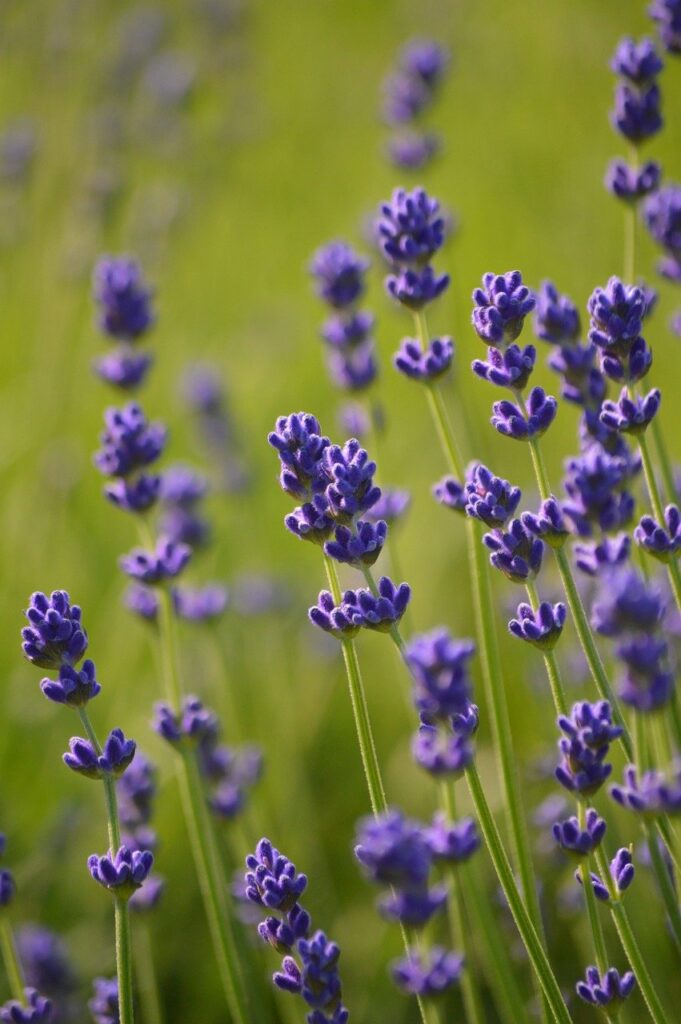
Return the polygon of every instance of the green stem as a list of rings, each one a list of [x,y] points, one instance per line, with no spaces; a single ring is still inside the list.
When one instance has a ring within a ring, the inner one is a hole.
[[[461,883],[460,868],[450,864],[448,869],[449,891],[448,907],[453,948],[460,947],[465,957],[464,969],[461,978],[461,989],[467,1024],[484,1024],[484,1011],[476,980],[469,933],[466,923],[466,917],[464,905],[463,888]],[[454,786],[442,781],[440,788],[442,806],[450,821],[455,820],[456,816]]]
[[[552,694],[554,706],[558,715],[568,715],[568,705],[555,652],[550,649],[543,649],[542,653]],[[534,609],[538,609],[540,602],[535,582],[529,578],[526,582],[526,588],[530,602]]]
[[[115,933],[116,955],[118,970],[118,983],[120,1024],[133,1024],[134,1016],[132,966],[132,950],[128,901],[114,895],[115,921]]]
[[[2,955],[12,996],[23,1006],[25,1005],[25,984],[23,972],[16,947],[13,931],[6,910],[3,910],[0,919],[0,944],[2,948]]]
[[[592,858],[590,857],[581,862],[580,870],[587,908],[597,966],[602,976],[609,967],[604,935],[596,904],[596,899],[591,878]],[[586,808],[584,802],[580,800],[577,805],[580,829],[584,830],[586,823]]]
[[[109,773],[102,776],[107,812],[107,826],[110,850],[114,855],[118,850],[121,844],[115,780]],[[78,708],[79,717],[88,737],[98,756],[103,752],[85,706]]]
[[[163,1014],[155,965],[151,929],[145,914],[139,921],[137,929],[137,949],[136,964],[138,979],[138,988],[143,1009],[144,1024],[163,1024]]]
[[[612,916],[621,944],[630,964],[652,1019],[657,1024],[668,1024],[672,1019],[665,1011],[657,994],[656,989],[649,974],[638,945],[623,903],[619,901],[611,902],[610,907]]]
[[[474,764],[465,769],[467,782],[485,840],[496,872],[515,922],[553,1017],[560,1024],[570,1024],[571,1018],[562,996],[561,991],[541,942],[518,892],[513,872],[486,799],[477,770]]]
[[[651,429],[654,443],[658,456],[663,483],[666,491],[667,500],[670,502],[676,502],[677,498],[677,487],[671,462],[664,437],[658,417],[657,416],[652,420]]]

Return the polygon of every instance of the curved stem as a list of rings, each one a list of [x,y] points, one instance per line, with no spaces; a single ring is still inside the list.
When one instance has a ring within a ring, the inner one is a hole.
[[[571,1018],[562,996],[561,991],[541,942],[518,892],[513,872],[485,797],[477,769],[474,764],[466,768],[466,777],[469,789],[486,843],[498,878],[519,932],[554,1019],[561,1024],[570,1024]]]
[[[23,1006],[25,1005],[25,982],[22,967],[20,962],[12,928],[5,908],[0,917],[0,944],[2,948],[2,955],[12,997]]]
[[[554,651],[550,649],[543,649],[542,654],[548,677],[555,709],[557,714],[568,715],[568,704],[563,685],[557,660]],[[535,582],[529,578],[526,582],[526,588],[530,602],[534,609],[538,609],[540,602]]]
[[[151,929],[145,914],[144,919],[140,920],[137,929],[137,951],[136,964],[138,980],[138,987],[143,1009],[144,1024],[163,1024],[163,1014],[155,965]]]

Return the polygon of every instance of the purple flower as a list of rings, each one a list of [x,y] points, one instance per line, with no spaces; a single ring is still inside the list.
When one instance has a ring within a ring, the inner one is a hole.
[[[151,293],[144,283],[139,265],[133,260],[127,257],[111,257],[105,256],[99,260],[94,270],[93,283],[94,297],[100,308],[99,326],[102,331],[116,339],[134,341],[147,331],[155,320],[151,304]]]
[[[648,9],[650,16],[657,24],[661,40],[667,51],[673,54],[681,54],[681,5],[678,0],[653,0]]]
[[[595,526],[599,531],[610,532],[619,529],[631,520],[634,509],[634,500],[628,492],[622,489],[629,474],[629,467],[624,458],[607,454],[600,446],[592,445],[583,454],[567,461],[564,485],[569,499],[563,505],[564,514],[571,520],[577,532],[583,536],[591,535]]]
[[[472,296],[475,304],[472,316],[472,323],[480,338],[488,345],[496,345],[507,344],[516,340],[522,330],[525,318],[535,307],[535,299],[529,289],[523,283],[520,271],[510,271],[500,276],[490,272],[483,276],[483,287],[475,289]]]
[[[604,569],[625,565],[629,558],[631,549],[631,540],[627,534],[622,533],[610,538],[605,537],[600,543],[596,542],[574,545],[575,565],[583,572],[590,576],[598,576]]]
[[[318,494],[313,496],[312,500],[296,508],[286,516],[284,521],[288,530],[301,539],[321,544],[330,536],[334,528],[334,520],[330,511],[329,503],[324,495]]]
[[[403,70],[399,70],[386,78],[384,85],[383,115],[386,122],[391,125],[401,125],[415,120],[430,103],[432,98],[432,92],[421,79]]]
[[[576,988],[577,995],[585,1002],[596,1007],[607,1007],[609,1016],[615,1015],[623,1002],[628,998],[635,986],[636,980],[632,972],[628,971],[621,976],[613,966],[602,974],[596,966],[591,966],[586,968],[585,981],[577,981]]]
[[[597,600],[593,606],[592,623],[597,632],[605,636],[618,636],[629,631],[651,632],[657,628],[663,618],[665,607],[659,592],[644,580],[632,569],[620,568],[611,571],[605,576]]]
[[[610,66],[613,72],[626,78],[635,84],[640,86],[649,82],[657,76],[664,66],[655,49],[653,41],[649,38],[644,38],[637,44],[632,37],[624,37],[618,44]]]
[[[569,534],[560,503],[552,494],[547,500],[543,501],[537,513],[523,512],[520,517],[524,526],[529,532],[543,540],[554,548],[562,547]]]
[[[380,489],[374,485],[374,475],[376,471],[376,463],[370,460],[367,452],[356,439],[349,439],[342,448],[338,445],[331,445],[324,450],[323,464],[328,482],[325,492],[333,516],[340,523],[350,523],[355,517],[371,508],[380,496]]]
[[[394,624],[400,621],[410,600],[411,590],[405,582],[397,586],[387,577],[381,577],[378,583],[378,594],[374,595],[369,589],[348,590],[343,593],[341,604],[336,606],[332,595],[325,591],[320,592],[318,604],[309,610],[309,618],[316,625],[340,639],[352,637],[361,627],[387,633]]]
[[[376,378],[378,373],[378,367],[375,355],[375,347],[372,339],[345,351],[337,350],[330,351],[327,358],[327,363],[331,379],[337,387],[351,391],[361,391],[370,386]]]
[[[413,311],[418,311],[439,297],[448,287],[450,279],[448,274],[438,275],[429,264],[417,270],[410,268],[404,269],[395,275],[389,275],[386,279],[386,287],[388,292],[394,299]]]
[[[138,752],[133,762],[123,776],[118,780],[117,790],[121,823],[128,828],[135,828],[149,822],[152,816],[153,804],[157,791],[156,776],[156,769],[142,753]]]
[[[167,468],[164,472],[162,478],[162,491],[161,496],[163,501],[168,504],[185,506],[191,506],[205,497],[208,491],[208,481],[205,475],[190,466],[183,464],[177,464]]]
[[[40,684],[43,694],[51,701],[73,707],[82,707],[91,699],[97,696],[101,690],[101,686],[97,681],[95,675],[95,664],[87,658],[79,669],[75,668],[68,664],[60,665],[58,679],[44,678]]]
[[[521,496],[520,488],[513,486],[506,480],[496,476],[480,462],[467,470],[467,482],[464,489],[465,512],[471,517],[479,520],[491,528],[504,526],[517,509]],[[453,478],[445,478],[454,483]]]
[[[330,444],[329,439],[321,435],[321,428],[317,419],[309,414],[302,412],[278,418],[275,425],[275,430],[268,435],[268,442],[278,453],[281,465],[280,482],[282,489],[293,498],[306,499],[324,490],[327,484],[322,469],[322,460],[324,452]]]
[[[536,349],[532,344],[521,349],[517,344],[511,344],[504,352],[491,346],[488,351],[489,361],[477,359],[473,361],[471,365],[474,373],[480,377],[498,386],[520,391],[524,390],[533,371],[536,359]]]
[[[126,477],[156,461],[163,452],[167,434],[163,425],[148,423],[141,407],[137,403],[131,402],[121,408],[108,408],[105,413],[105,429],[101,436],[102,447],[94,456],[94,463],[103,475],[111,477]]]
[[[5,908],[9,906],[13,900],[16,892],[16,885],[12,873],[6,869],[0,869],[0,908]]]
[[[605,288],[596,287],[588,301],[588,308],[591,318],[589,339],[600,348],[606,350],[613,349],[617,352],[623,353],[627,352],[634,340],[640,335],[643,319],[646,313],[645,293],[638,287],[625,285],[618,277],[612,276]]]
[[[397,890],[379,901],[379,908],[382,914],[388,919],[398,921],[406,928],[422,929],[430,920],[433,916],[445,906],[447,899],[447,889],[443,886],[429,888],[425,886],[411,889]]]
[[[155,622],[158,614],[158,598],[153,588],[142,584],[131,583],[128,587],[125,592],[123,600],[126,607],[131,611],[145,620],[151,622]]]
[[[409,41],[402,49],[399,59],[399,65],[406,72],[420,79],[426,85],[432,89],[437,85],[443,76],[449,62],[449,55],[447,49],[435,40],[416,38]]]
[[[640,434],[644,432],[657,413],[661,403],[661,393],[659,389],[652,389],[645,397],[629,398],[628,388],[624,387],[617,402],[607,400],[603,402],[600,418],[603,425],[618,432],[625,433]]]
[[[388,141],[387,151],[391,162],[398,168],[405,170],[419,170],[426,166],[438,153],[440,149],[440,140],[435,134],[428,132],[406,131],[402,130]]]
[[[166,884],[164,879],[156,875],[152,875],[147,878],[143,887],[136,890],[132,895],[129,901],[130,910],[136,913],[146,913],[156,908],[160,902],[164,892]]]
[[[261,938],[281,954],[290,953],[294,945],[299,939],[308,937],[311,921],[310,915],[297,902],[286,915],[286,920],[281,920],[276,917],[270,916],[258,925],[258,932]]]
[[[435,777],[446,776],[453,778],[460,777],[473,760],[474,752],[468,736],[453,732],[449,732],[428,724],[421,724],[412,741],[412,755],[419,766]]]
[[[543,542],[527,531],[520,519],[513,519],[506,531],[498,529],[484,535],[483,540],[492,553],[490,557],[491,563],[513,582],[523,583],[537,575],[541,567],[544,548]]]
[[[362,296],[365,288],[364,276],[370,261],[357,255],[350,245],[342,241],[332,241],[320,249],[314,254],[310,267],[310,271],[316,281],[318,295],[334,308],[341,309],[351,306]]]
[[[155,504],[159,496],[161,481],[159,476],[142,473],[133,480],[119,479],[105,486],[104,493],[111,503],[125,511],[136,513],[146,511]]]
[[[424,351],[420,342],[411,338],[405,338],[393,360],[395,367],[409,378],[426,383],[430,383],[438,379],[448,371],[452,363],[454,352],[453,341],[448,337],[432,339]]]
[[[681,186],[671,183],[661,188],[647,199],[643,208],[644,219],[649,232],[653,239],[666,250],[672,258],[672,262],[678,262],[681,257]]]
[[[659,163],[655,161],[647,161],[640,167],[630,167],[624,160],[616,159],[611,162],[608,167],[605,180],[606,188],[617,198],[625,202],[634,203],[656,191],[659,187],[662,175],[662,169]]]
[[[177,586],[173,591],[173,603],[178,617],[190,622],[205,622],[217,620],[224,612],[228,603],[228,592],[226,587],[219,583],[208,583],[198,587]]]
[[[465,513],[467,508],[468,498],[465,485],[463,485],[452,476],[445,476],[438,483],[433,486],[432,492],[437,501],[446,507],[456,512]]]
[[[122,845],[114,855],[112,851],[102,857],[94,854],[88,858],[88,868],[93,879],[122,899],[128,899],[136,889],[142,886],[150,872],[153,864],[153,854],[147,850],[142,851],[138,850],[133,851]]]
[[[537,337],[551,344],[559,346],[571,346],[577,343],[580,333],[580,322],[579,313],[576,306],[568,296],[560,293],[551,281],[544,280],[535,298],[536,302],[534,317],[534,329]]]
[[[135,741],[126,739],[122,730],[117,728],[111,731],[105,742],[100,755],[89,740],[74,736],[69,742],[70,752],[63,755],[64,762],[71,770],[88,778],[100,780],[106,776],[111,775],[117,778],[123,774],[134,758],[136,747]]]
[[[381,554],[387,535],[388,527],[386,522],[380,521],[375,524],[368,522],[358,521],[354,530],[342,525],[337,527],[333,539],[325,543],[324,548],[327,555],[336,561],[357,567],[373,565]]]
[[[443,994],[459,981],[464,962],[463,956],[434,945],[426,954],[411,949],[408,956],[394,963],[392,967],[392,973],[396,984],[405,993],[425,998],[432,998]]]
[[[390,525],[396,522],[404,516],[408,509],[411,502],[411,493],[405,489],[382,487],[381,496],[366,513],[365,517],[372,522],[384,520]]]
[[[580,858],[586,857],[599,847],[606,830],[606,823],[593,808],[589,808],[586,812],[585,828],[581,828],[577,818],[573,817],[553,825],[552,832],[557,843],[563,850]]]
[[[664,525],[660,525],[652,516],[644,515],[635,530],[634,535],[636,542],[650,554],[661,561],[668,562],[677,557],[681,547],[681,513],[676,505],[671,504],[666,507],[664,514]]]
[[[191,555],[191,548],[185,544],[175,543],[164,537],[160,537],[157,542],[156,549],[152,552],[137,548],[119,559],[119,565],[124,572],[132,578],[147,584],[159,584],[168,579],[177,577],[189,562]]]
[[[614,858],[610,861],[609,870],[612,885],[614,889],[614,895],[611,896],[609,884],[594,873],[591,873],[594,895],[602,902],[618,901],[631,884],[635,875],[635,871],[630,850],[625,848],[620,848]],[[584,884],[579,869],[574,875],[580,885]]]
[[[509,631],[516,637],[529,643],[541,650],[552,650],[562,633],[566,618],[566,607],[562,602],[552,606],[548,601],[541,601],[536,613],[530,604],[524,603],[518,605],[517,618],[511,619],[508,624]]]
[[[390,201],[382,204],[377,225],[380,246],[389,262],[398,267],[424,267],[444,243],[445,222],[439,211],[439,202],[428,195],[424,189],[417,188],[410,192],[400,188],[394,190]]]
[[[343,595],[340,605],[336,605],[333,595],[327,591],[321,591],[318,600],[318,604],[310,608],[308,614],[312,623],[339,639],[349,639],[356,635],[363,624],[362,616],[354,591],[346,591]]]
[[[341,997],[341,986],[338,968],[340,950],[337,944],[328,940],[323,931],[318,931],[309,939],[299,939],[297,948],[302,965],[298,990],[308,1005],[320,1013],[317,1018],[323,1020],[327,1014],[333,1014],[332,1021],[347,1021],[347,1013],[339,1006]],[[274,982],[279,986],[279,975],[274,975]],[[307,1021],[314,1019],[315,1014],[310,1014]],[[284,990],[292,990],[284,984]],[[290,959],[286,957],[285,964]]]
[[[611,797],[623,807],[641,814],[650,815],[669,814],[676,815],[681,813],[681,770],[678,763],[674,764],[671,781],[660,771],[646,771],[639,774],[639,769],[634,765],[630,765],[624,769],[624,782],[620,785],[613,785],[610,789]]]
[[[118,983],[117,978],[108,979],[100,977],[93,980],[94,995],[87,1004],[95,1024],[120,1024],[119,1000],[118,995]]]
[[[219,725],[216,714],[206,707],[197,697],[190,695],[183,699],[181,711],[178,715],[167,704],[160,702],[155,705],[155,715],[152,725],[154,731],[171,744],[186,741],[196,744],[213,741],[218,737]]]
[[[475,645],[471,640],[455,640],[444,626],[416,636],[406,644],[405,658],[412,675],[414,690],[414,702],[417,710],[429,723],[436,718],[446,722],[455,714],[465,713],[470,703],[471,687],[469,672],[469,662],[475,651]]]
[[[548,428],[555,418],[557,410],[557,403],[555,398],[546,395],[542,387],[534,387],[530,393],[525,405],[525,411],[519,406],[507,400],[503,400],[494,404],[491,422],[497,431],[504,435],[517,440],[526,440],[541,436]]]
[[[141,385],[144,381],[153,361],[153,357],[148,354],[129,351],[126,345],[94,360],[93,367],[98,376],[107,383],[124,390],[131,390]]]
[[[661,93],[656,83],[638,88],[621,81],[617,86],[615,92],[615,105],[611,117],[613,126],[626,138],[635,144],[639,144],[661,131],[663,122],[660,110],[661,102]]]
[[[367,340],[374,326],[374,317],[370,312],[353,310],[348,313],[335,313],[326,320],[322,327],[322,338],[331,348],[345,351],[361,344]]]
[[[0,1007],[0,1020],[5,1024],[39,1024],[43,1022],[47,1024],[52,1020],[52,1004],[50,1000],[42,996],[34,989],[26,988],[24,1003],[20,1003],[15,1000],[11,1000]]]
[[[418,824],[408,819],[398,810],[388,810],[375,817],[364,818],[357,825],[357,844],[354,849],[355,855],[362,866],[366,875],[372,882],[406,888],[422,886],[427,880],[430,870],[432,857],[429,846]]]
[[[70,962],[68,953],[60,937],[48,928],[31,925],[20,927],[16,935],[18,953],[29,985],[45,993],[55,1001],[54,1012],[54,1020],[67,1021],[68,1017],[67,1011],[69,1007],[64,1005],[78,985]]]
[[[636,382],[644,378],[649,371],[653,360],[652,351],[643,337],[639,335],[624,352],[608,350],[602,352],[600,361],[602,372],[610,379],[617,382],[624,380],[631,382]]]
[[[250,854],[246,859],[247,872],[245,876],[247,897],[252,902],[272,910],[288,913],[295,905],[307,886],[307,876],[297,872],[294,864],[274,847],[268,839],[263,838],[258,843],[254,854]]]
[[[475,822],[472,818],[463,818],[456,822],[450,822],[442,812],[436,812],[431,825],[422,831],[429,846],[434,860],[448,864],[459,864],[469,859],[480,846],[480,839]]]
[[[62,665],[71,666],[78,664],[87,649],[88,643],[87,634],[81,625],[81,610],[79,606],[70,604],[70,599],[66,590],[52,591],[49,597],[40,591],[31,594],[29,606],[25,613],[29,626],[22,628],[22,648],[25,657],[39,667],[47,669],[61,669]]]
[[[585,701],[574,705],[570,717],[562,716],[558,717],[558,725],[565,735],[558,741],[562,759],[555,772],[557,780],[569,791],[588,796],[596,792],[611,773],[613,767],[605,762],[610,743],[622,734],[622,728],[613,725],[609,703],[602,701],[592,704]]]

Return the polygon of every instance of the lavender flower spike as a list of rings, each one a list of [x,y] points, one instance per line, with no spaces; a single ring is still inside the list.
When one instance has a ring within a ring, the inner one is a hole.
[[[617,74],[626,78],[634,84],[640,86],[649,82],[655,78],[663,68],[663,63],[656,51],[654,44],[650,38],[644,38],[637,44],[632,37],[626,37],[619,42],[611,63],[611,69]]]
[[[87,634],[81,625],[81,608],[77,605],[71,605],[67,591],[54,591],[49,597],[40,591],[31,595],[29,607],[25,612],[29,625],[22,629],[22,648],[25,657],[34,664],[44,669],[60,669],[63,665],[70,666],[76,665],[82,658],[88,646]]]
[[[99,327],[107,334],[116,339],[130,341],[135,341],[152,326],[155,318],[151,306],[151,292],[144,284],[139,266],[134,260],[126,257],[103,257],[96,265],[93,279],[94,297],[100,307]]]
[[[63,755],[64,762],[71,770],[88,778],[100,780],[105,776],[110,775],[118,778],[123,774],[134,758],[136,747],[135,741],[126,739],[121,729],[113,729],[105,742],[101,754],[98,754],[90,741],[74,736],[69,742],[70,752]]]
[[[103,978],[96,978],[93,983],[94,995],[87,1004],[95,1024],[119,1024],[120,1020],[119,1011],[118,983],[116,978],[109,979]]]
[[[626,848],[620,848],[610,863],[609,867],[610,881],[606,882],[593,872],[591,878],[596,898],[604,902],[619,901],[634,879],[635,871],[630,850]],[[579,869],[574,875],[580,885],[584,884]]]
[[[93,854],[88,860],[88,868],[94,880],[120,898],[128,900],[135,890],[141,887],[149,874],[153,863],[153,854],[149,851],[131,850],[123,846],[114,854],[111,850],[107,855],[100,856]]]
[[[49,1024],[52,1018],[52,1004],[50,1000],[40,995],[35,989],[27,988],[25,992],[25,999],[23,1004],[15,1000],[11,1000],[0,1007],[0,1020],[5,1024]]]
[[[425,829],[423,833],[429,845],[434,860],[450,864],[458,864],[468,860],[480,846],[480,839],[475,822],[472,818],[464,818],[457,822],[449,822],[443,812],[437,812],[434,817],[431,826]]]
[[[308,499],[314,494],[323,491],[327,483],[321,467],[323,453],[330,443],[329,439],[321,435],[321,428],[318,420],[310,414],[302,412],[278,418],[275,425],[275,430],[268,435],[268,442],[278,453],[281,465],[280,482],[282,489],[294,499]]]
[[[515,344],[511,344],[504,351],[491,346],[488,351],[488,361],[476,359],[472,362],[471,366],[474,373],[481,378],[497,386],[519,391],[524,390],[532,374],[536,359],[536,348],[531,344],[523,348]]]
[[[402,343],[393,360],[395,367],[406,376],[414,380],[424,383],[430,383],[442,377],[449,369],[452,363],[454,352],[453,340],[449,337],[433,338],[424,351],[419,341],[411,338],[405,338]]]
[[[588,796],[596,792],[611,774],[612,765],[605,763],[610,743],[622,734],[622,727],[613,725],[609,703],[603,701],[591,704],[585,701],[574,705],[570,717],[560,716],[557,723],[565,735],[558,741],[562,759],[555,772],[556,778],[568,791]]]
[[[436,299],[447,289],[450,279],[448,274],[438,275],[429,264],[421,269],[406,268],[394,275],[389,275],[386,279],[386,287],[389,294],[397,301],[412,311],[418,312]]]
[[[624,161],[617,159],[609,164],[606,174],[605,183],[608,191],[617,198],[628,203],[636,203],[641,199],[653,193],[658,189],[662,176],[662,169],[659,163],[652,161],[648,161],[640,168],[629,167]]]
[[[424,189],[416,188],[411,192],[398,188],[393,193],[390,201],[382,205],[377,226],[380,245],[385,256],[394,266],[424,266],[443,245],[445,224],[439,212],[439,203],[428,195]]]
[[[651,18],[657,23],[661,41],[669,53],[676,54],[681,54],[681,3],[677,0],[653,0],[648,9]]]
[[[537,575],[541,567],[544,548],[543,542],[528,532],[520,519],[514,519],[510,524],[507,531],[498,529],[484,535],[483,540],[492,553],[490,557],[491,563],[513,582],[523,583]]]
[[[569,535],[569,531],[563,515],[561,505],[552,494],[550,497],[543,501],[537,513],[523,512],[520,517],[524,527],[534,535],[547,543],[553,548],[561,548]]]
[[[361,613],[358,606],[355,593],[351,591],[346,591],[340,604],[336,605],[332,594],[327,591],[320,591],[317,605],[310,608],[308,614],[312,623],[327,632],[339,639],[350,639],[358,633],[363,623]]]
[[[498,432],[513,439],[525,441],[543,435],[554,420],[557,412],[557,403],[555,398],[546,395],[542,387],[534,387],[530,393],[524,409],[508,400],[503,400],[494,404],[491,422]]]
[[[606,830],[606,823],[593,808],[589,808],[586,813],[585,829],[580,828],[577,818],[573,817],[553,825],[553,834],[556,841],[561,848],[567,852],[580,858],[586,857],[600,845]]]
[[[661,403],[661,393],[659,389],[653,389],[644,397],[629,398],[628,388],[624,387],[617,402],[607,400],[603,402],[600,418],[602,424],[612,430],[621,433],[630,433],[638,435],[644,432],[657,413]]]
[[[369,266],[368,260],[358,256],[350,246],[342,241],[332,241],[315,252],[309,270],[316,280],[318,293],[321,298],[336,309],[344,309],[353,305],[360,299],[365,289],[364,275]]]
[[[517,610],[517,618],[511,619],[508,624],[509,631],[516,637],[529,643],[541,650],[552,650],[562,633],[566,618],[566,606],[560,602],[553,606],[548,602],[542,601],[536,611],[527,603],[520,603]]]
[[[666,507],[664,514],[664,525],[659,524],[649,515],[643,516],[634,532],[635,541],[651,555],[663,562],[668,562],[678,557],[681,550],[681,513],[676,505],[671,504]]]
[[[72,707],[82,707],[90,700],[100,694],[101,688],[95,677],[95,664],[87,658],[78,669],[66,664],[61,665],[57,679],[45,678],[40,682],[41,689],[46,698],[54,702]]]
[[[580,333],[580,320],[577,308],[568,296],[559,293],[555,285],[551,281],[545,280],[542,284],[536,296],[536,305],[534,317],[534,329],[538,338],[551,344],[559,346],[571,346],[577,343]]]
[[[483,286],[472,293],[475,305],[472,316],[472,323],[480,338],[488,345],[504,345],[516,340],[522,330],[525,318],[535,307],[535,298],[523,283],[520,271],[511,271],[501,275],[486,273],[483,277]]]
[[[255,852],[246,858],[246,895],[251,902],[269,909],[287,913],[296,905],[307,885],[307,876],[297,872],[294,864],[274,847],[268,839],[264,838],[258,842]]]
[[[437,778],[446,776],[452,779],[459,778],[473,761],[474,751],[468,736],[450,732],[429,724],[422,724],[414,736],[411,749],[415,761],[421,768]]]
[[[634,974],[629,970],[620,977],[619,972],[613,967],[601,974],[597,966],[591,966],[586,968],[585,981],[579,981],[576,985],[576,992],[583,1001],[591,1005],[601,1008],[606,1008],[609,1015],[614,1016],[635,987],[636,981]]]
[[[392,975],[398,987],[408,994],[429,998],[440,996],[458,982],[463,968],[464,958],[459,954],[434,946],[425,954],[411,950],[409,956],[394,963],[392,969]]]
[[[192,557],[189,545],[173,542],[164,537],[160,537],[157,542],[156,549],[152,552],[137,548],[119,559],[119,564],[121,568],[128,576],[143,583],[155,585],[160,584],[179,575]]]
[[[380,497],[380,490],[374,483],[374,475],[376,471],[376,463],[370,460],[367,452],[356,439],[349,439],[342,448],[338,445],[331,445],[324,450],[323,467],[328,483],[325,494],[330,506],[331,513],[338,522],[348,524],[358,515],[370,509]]]
[[[386,540],[388,530],[387,523],[380,520],[376,523],[358,521],[354,531],[345,526],[338,526],[335,532],[334,539],[326,542],[324,548],[327,555],[337,561],[359,567],[373,565],[380,555]]]
[[[671,779],[656,771],[649,771],[639,774],[636,765],[629,765],[624,772],[624,779],[622,785],[613,785],[610,790],[611,797],[623,807],[640,814],[654,816],[660,814],[681,815],[681,767],[676,762]]]
[[[469,662],[475,651],[475,645],[469,640],[455,640],[444,626],[416,636],[406,644],[405,657],[414,681],[414,700],[417,710],[427,723],[431,724],[434,720],[449,721],[453,715],[465,713],[470,703],[471,687],[469,672]]]
[[[521,497],[521,489],[513,486],[505,479],[496,476],[481,463],[467,469],[468,480],[464,488],[465,512],[471,517],[479,520],[492,529],[504,526],[516,511]]]

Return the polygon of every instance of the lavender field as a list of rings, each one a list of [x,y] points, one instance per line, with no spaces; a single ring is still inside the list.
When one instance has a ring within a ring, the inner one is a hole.
[[[105,0],[8,1],[0,12],[0,303],[4,336],[0,410],[0,556],[4,595],[0,758],[0,1021],[63,1024],[577,1024],[681,1021],[681,708],[677,687],[681,633],[681,466],[678,353],[681,342],[681,3],[675,0],[556,0],[552,3],[204,0],[114,4]]]

